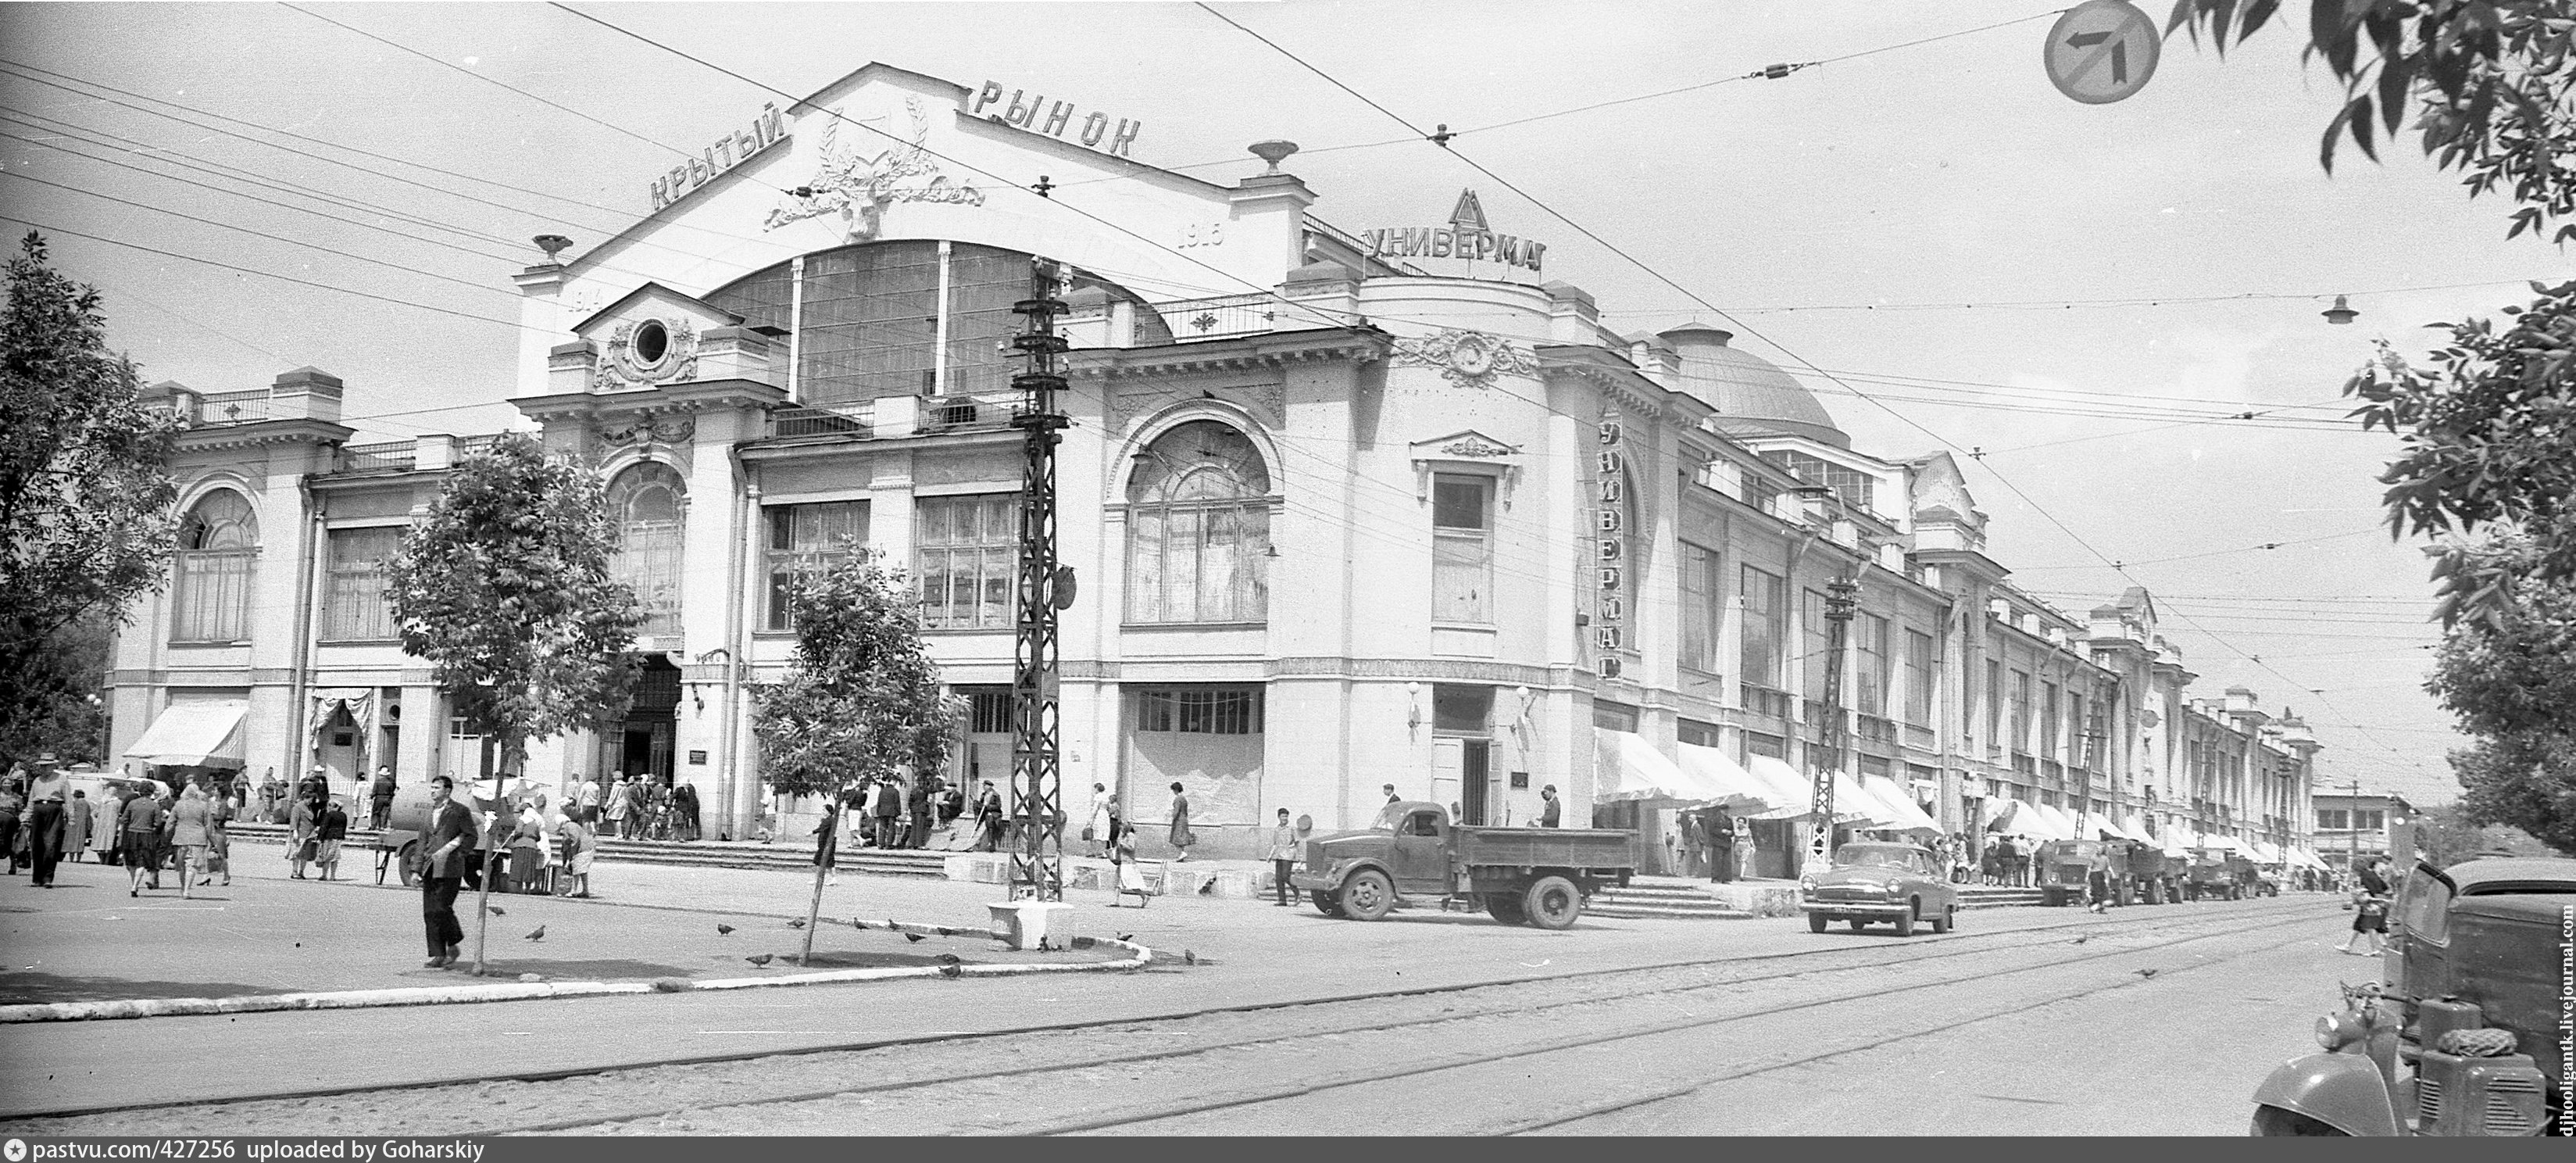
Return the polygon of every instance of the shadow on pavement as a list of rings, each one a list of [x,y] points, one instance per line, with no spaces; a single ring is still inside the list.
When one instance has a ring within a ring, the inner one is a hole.
[[[281,994],[298,991],[281,987],[197,980],[185,981],[156,981],[117,977],[73,977],[45,973],[15,972],[0,977],[0,1004],[31,1004],[164,998],[216,997]]]
[[[627,959],[556,960],[550,959],[493,958],[485,962],[487,974],[514,975],[524,973],[537,973],[552,981],[568,980],[591,981],[636,980],[693,976],[692,971],[681,967]],[[471,968],[470,957],[459,964],[459,968]]]

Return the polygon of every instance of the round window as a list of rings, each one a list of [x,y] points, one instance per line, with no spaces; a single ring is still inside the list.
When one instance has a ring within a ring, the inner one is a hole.
[[[668,352],[670,337],[664,324],[657,320],[648,320],[640,325],[634,334],[632,342],[634,355],[638,362],[647,366],[660,363]]]

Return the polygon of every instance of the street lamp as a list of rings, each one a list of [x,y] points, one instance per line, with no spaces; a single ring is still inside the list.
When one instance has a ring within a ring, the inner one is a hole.
[[[2349,325],[2360,313],[2348,307],[2347,296],[2339,295],[2335,298],[2333,306],[2320,313],[2331,325]]]

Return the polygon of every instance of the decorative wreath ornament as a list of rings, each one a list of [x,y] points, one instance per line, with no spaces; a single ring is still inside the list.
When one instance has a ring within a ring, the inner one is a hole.
[[[1476,330],[1444,330],[1429,337],[1396,340],[1393,361],[1401,365],[1440,367],[1444,378],[1465,388],[1490,388],[1498,374],[1535,375],[1538,367],[1532,354],[1496,336]]]
[[[594,389],[609,389],[685,381],[694,377],[698,342],[693,326],[685,319],[650,319],[621,323],[612,334],[594,379]]]

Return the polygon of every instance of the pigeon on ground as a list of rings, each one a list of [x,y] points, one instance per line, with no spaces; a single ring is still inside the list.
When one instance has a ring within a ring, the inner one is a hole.
[[[1198,960],[1193,951],[1185,948],[1183,952],[1183,959],[1186,964],[1194,966],[1198,964]]]
[[[792,918],[787,921],[788,927],[798,929],[804,928],[806,923],[804,919],[800,918]]]
[[[487,906],[490,913],[496,917],[505,916],[506,912],[500,906]]]
[[[926,939],[922,934],[906,932],[902,934],[909,943],[917,943]]]
[[[736,928],[727,924],[720,923],[715,927],[720,936],[730,935]]]
[[[2135,971],[2140,977],[2152,979],[2159,971],[2157,968],[2142,968]]]
[[[850,923],[854,929],[863,930],[869,928],[869,923],[854,917],[851,919]]]
[[[744,958],[746,961],[756,966],[767,966],[774,958],[773,954],[765,953]]]
[[[1131,933],[1121,933],[1116,935],[1116,939],[1122,942],[1128,942],[1133,940],[1134,935]]]
[[[2071,943],[2078,944],[2086,943],[2089,939],[2089,934],[2082,934],[2072,939]]]
[[[944,977],[954,979],[962,977],[962,959],[952,953],[943,953],[938,956],[940,974]]]
[[[540,941],[544,938],[546,930],[542,924],[533,931],[527,934],[524,939],[534,942]]]

